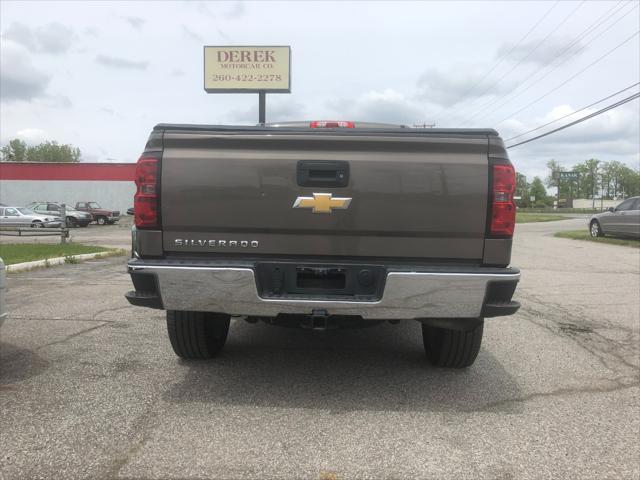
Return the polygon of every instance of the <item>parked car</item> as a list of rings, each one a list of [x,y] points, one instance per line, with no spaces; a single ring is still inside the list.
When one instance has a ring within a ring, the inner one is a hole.
[[[589,229],[591,236],[596,237],[607,235],[627,236],[640,238],[640,196],[626,199],[616,207],[611,207],[606,211],[602,213],[594,215],[591,219],[589,225]]]
[[[87,225],[93,221],[93,217],[90,213],[77,210],[68,205],[65,205],[65,210],[66,226],[71,228],[74,227],[87,227]],[[34,202],[26,206],[35,212],[45,215],[60,215],[61,203],[57,202]]]
[[[86,202],[77,202],[75,208],[78,210],[88,212],[92,215],[97,224],[102,225],[109,224],[113,224],[119,220],[120,220],[120,212],[103,208],[95,201],[88,201]]]
[[[53,215],[43,215],[35,212],[27,208],[21,207],[0,207],[0,224],[2,225],[29,226],[39,228],[45,227],[58,228],[61,226],[61,218]]]
[[[128,208],[126,213],[128,214],[126,215],[130,215],[133,216],[134,214],[134,207],[130,207],[131,208]]]

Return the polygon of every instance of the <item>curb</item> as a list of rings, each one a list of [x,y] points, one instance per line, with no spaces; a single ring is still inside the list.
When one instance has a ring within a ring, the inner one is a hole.
[[[71,257],[79,262],[104,257],[114,256],[114,251],[104,251],[106,252],[101,252],[86,254],[71,255],[67,257],[57,257],[44,260],[40,260],[9,265],[6,266],[6,272],[17,272],[29,270],[36,268],[65,264],[67,258]]]

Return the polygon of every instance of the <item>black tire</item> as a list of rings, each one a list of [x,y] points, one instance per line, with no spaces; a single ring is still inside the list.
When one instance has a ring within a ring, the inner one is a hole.
[[[78,227],[78,221],[73,217],[66,217],[66,224],[67,228],[74,228]]]
[[[37,220],[35,221],[33,221],[31,225],[32,228],[43,228],[44,226],[42,222]]]
[[[592,237],[600,237],[604,236],[604,232],[602,230],[601,226],[598,221],[599,220],[593,220],[590,224],[589,230]]]
[[[107,218],[103,216],[97,216],[96,219],[96,223],[99,225],[106,225],[107,223]]]
[[[453,330],[429,326],[422,324],[422,330],[424,346],[427,358],[433,364],[439,367],[458,368],[464,368],[472,365],[475,361],[479,352],[482,340],[484,320],[471,330],[463,331]]]
[[[168,310],[167,315],[167,325],[170,342],[176,355],[186,359],[203,359],[215,357],[223,348],[227,338],[230,322],[230,315],[207,312],[179,311]]]

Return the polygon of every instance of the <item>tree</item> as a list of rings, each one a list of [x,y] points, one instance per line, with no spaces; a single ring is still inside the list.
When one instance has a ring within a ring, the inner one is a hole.
[[[36,162],[47,162],[70,163],[79,162],[81,157],[80,149],[67,144],[61,145],[54,141],[48,141],[27,149],[27,161]]]
[[[601,182],[600,174],[602,169],[601,162],[597,159],[592,158],[573,167],[573,171],[577,171],[580,175],[578,183],[578,189],[573,197],[584,198],[594,198],[598,193]]]
[[[23,141],[19,139],[13,139],[6,145],[0,149],[1,159],[3,161],[24,162],[26,159],[27,144]]]
[[[68,163],[75,163],[80,161],[81,157],[81,153],[80,149],[69,144],[60,145],[55,141],[47,141],[35,146],[27,146],[25,142],[18,139],[14,139],[1,149],[2,161],[29,162],[45,162]]]
[[[636,196],[640,195],[640,172],[632,169],[626,166],[623,166],[620,171],[619,176],[619,193],[624,195],[625,197]]]
[[[516,196],[520,196],[521,200],[518,201],[518,206],[525,207],[529,206],[528,189],[528,184],[526,180],[526,176],[520,173],[516,173],[516,190],[515,192]]]
[[[546,201],[547,194],[546,190],[542,181],[539,177],[536,176],[531,183],[529,189],[529,195],[535,197],[535,203],[542,202]]]
[[[559,173],[565,170],[555,159],[550,159],[546,165],[549,170],[549,174],[546,179],[545,183],[547,187],[556,187],[558,190],[559,196],[565,198],[569,190],[566,182],[561,182]]]

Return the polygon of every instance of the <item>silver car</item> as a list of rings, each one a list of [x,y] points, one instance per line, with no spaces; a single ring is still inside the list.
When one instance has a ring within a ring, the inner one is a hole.
[[[627,236],[640,238],[640,197],[632,197],[621,202],[618,206],[609,208],[608,211],[595,215],[590,219],[589,228],[591,236],[596,237],[607,235]]]
[[[93,220],[93,216],[89,213],[77,210],[67,204],[65,207],[66,219],[66,226],[70,228],[77,227],[87,227]],[[51,215],[60,216],[61,203],[57,202],[34,202],[27,205],[26,208],[30,209],[39,214],[46,215]]]
[[[21,207],[6,207],[0,207],[0,225],[5,226],[21,226],[39,228],[45,227],[58,228],[61,226],[61,217],[53,216],[39,214],[27,208]]]

